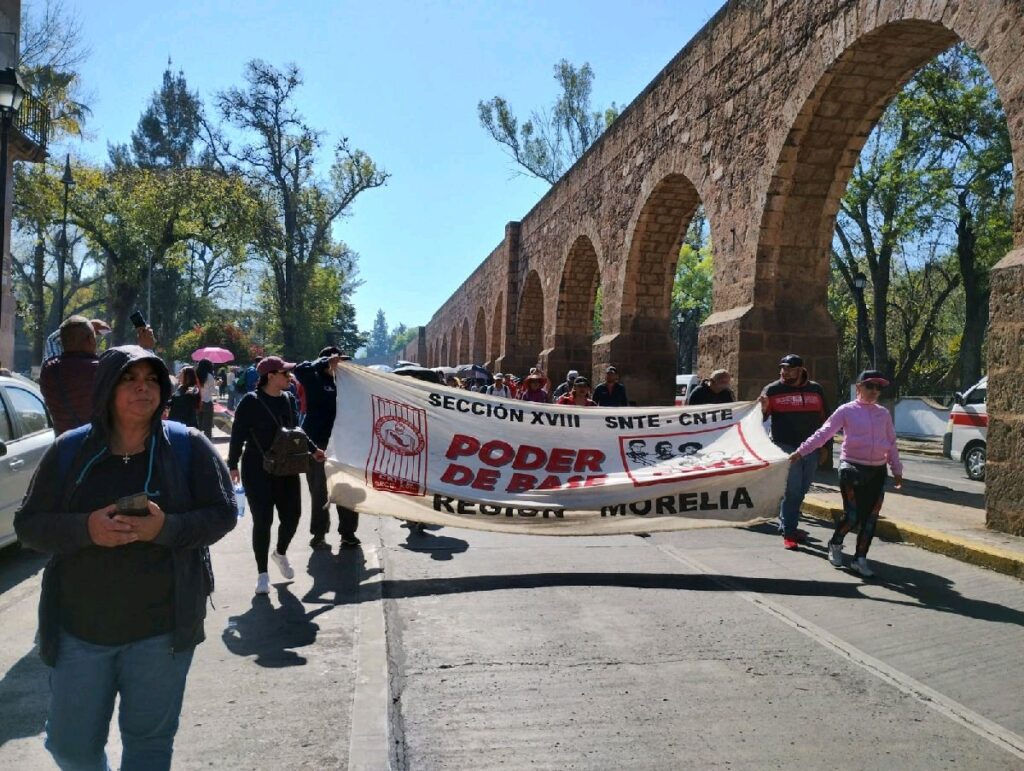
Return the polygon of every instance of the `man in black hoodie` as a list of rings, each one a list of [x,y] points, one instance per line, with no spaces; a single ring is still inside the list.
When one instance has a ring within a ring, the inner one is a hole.
[[[51,668],[46,746],[62,768],[106,768],[105,745],[115,697],[119,696],[123,768],[169,769],[185,684],[195,645],[203,640],[206,599],[213,587],[206,547],[223,537],[236,523],[235,501],[227,468],[210,442],[196,430],[162,423],[161,413],[172,388],[167,370],[160,358],[135,345],[105,351],[97,363],[91,423],[65,433],[45,452],[14,523],[19,539],[28,547],[53,555],[44,571],[40,601],[39,653]],[[128,496],[142,499],[119,507],[118,501]]]
[[[780,360],[780,379],[765,387],[759,399],[764,419],[771,418],[771,437],[773,442],[788,454],[792,454],[796,448],[822,425],[827,415],[824,392],[819,384],[809,379],[801,357],[789,353]],[[793,550],[806,538],[806,532],[797,527],[802,502],[811,485],[818,463],[818,453],[811,454],[790,465],[784,496],[780,505],[779,528],[786,549]]]
[[[317,447],[326,448],[331,435],[336,415],[337,389],[334,374],[335,368],[340,361],[350,360],[337,347],[329,346],[320,351],[316,360],[299,363],[292,372],[303,387],[306,395],[306,416],[302,428]],[[330,526],[329,505],[324,462],[311,461],[306,476],[311,498],[312,507],[310,529],[312,537],[310,544],[316,550],[331,549],[325,538]],[[358,513],[338,505],[339,529],[342,547],[356,547],[360,542],[355,533],[358,526]]]

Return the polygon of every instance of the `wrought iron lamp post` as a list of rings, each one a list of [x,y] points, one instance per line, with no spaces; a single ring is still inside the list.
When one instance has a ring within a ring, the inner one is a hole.
[[[19,74],[15,68],[0,69],[0,325],[3,318],[3,278],[5,270],[7,245],[6,240],[7,226],[8,147],[10,126],[27,92],[26,88]]]
[[[58,324],[63,322],[65,310],[65,277],[68,254],[68,243],[66,234],[69,190],[75,184],[70,165],[70,154],[67,154],[62,181],[64,189],[62,228],[58,242],[58,269],[57,292]]]

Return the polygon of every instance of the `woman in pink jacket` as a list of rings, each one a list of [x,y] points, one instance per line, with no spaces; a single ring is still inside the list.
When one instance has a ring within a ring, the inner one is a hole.
[[[866,556],[871,544],[883,499],[887,462],[892,471],[896,490],[902,487],[902,465],[899,458],[894,427],[889,411],[877,404],[883,388],[890,384],[878,370],[864,370],[856,382],[856,399],[839,407],[814,434],[802,443],[790,457],[791,463],[819,449],[840,430],[844,433],[839,470],[840,487],[844,505],[844,517],[838,524],[828,546],[828,559],[834,567],[843,567],[842,545],[844,537],[860,523],[855,553],[850,568],[866,578],[874,574],[867,563]]]

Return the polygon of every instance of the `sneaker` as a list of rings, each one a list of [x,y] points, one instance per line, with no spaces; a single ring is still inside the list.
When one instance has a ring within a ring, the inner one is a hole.
[[[330,544],[325,539],[323,536],[316,536],[311,539],[310,544],[313,550],[319,551],[324,550],[330,550],[331,548]]]
[[[836,543],[828,543],[828,557],[829,561],[834,567],[839,568],[843,567],[843,563],[842,544]]]
[[[290,580],[294,578],[294,571],[286,555],[280,554],[273,550],[270,555],[270,556],[284,578]]]
[[[270,581],[268,573],[265,572],[258,574],[257,583],[255,589],[255,594],[260,595],[268,595],[270,591]]]
[[[362,542],[353,534],[349,535],[342,535],[341,540],[341,547],[352,547],[359,546]]]
[[[783,540],[783,544],[785,549],[790,550],[796,550],[798,547],[798,541],[794,537],[790,535],[786,535]]]
[[[874,577],[874,571],[870,569],[867,563],[866,557],[863,556],[854,558],[851,562],[850,569],[866,578]]]

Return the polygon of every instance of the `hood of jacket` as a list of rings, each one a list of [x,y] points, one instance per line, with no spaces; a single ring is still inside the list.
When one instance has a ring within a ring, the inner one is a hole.
[[[158,425],[165,405],[171,396],[171,384],[169,372],[163,361],[155,354],[137,345],[128,345],[111,348],[100,355],[94,383],[92,425],[95,431],[105,436],[110,434],[112,423],[110,412],[114,389],[126,369],[132,365],[141,361],[150,361],[158,375],[160,386],[160,403],[152,418],[153,423]]]

